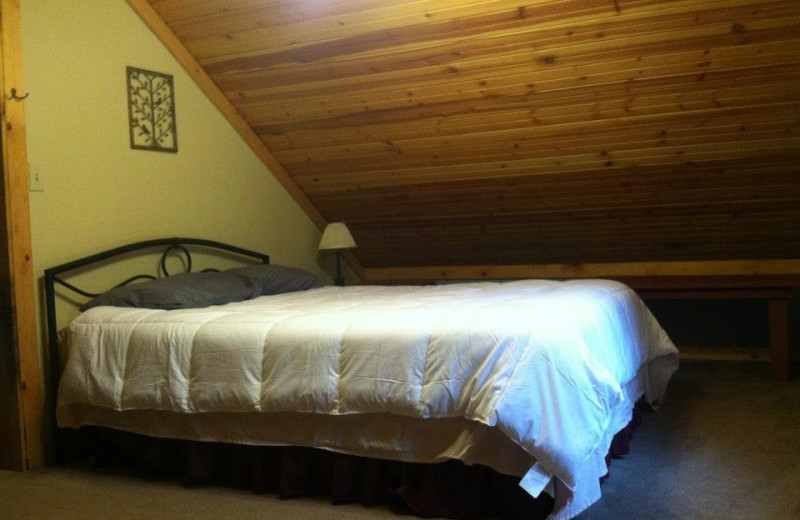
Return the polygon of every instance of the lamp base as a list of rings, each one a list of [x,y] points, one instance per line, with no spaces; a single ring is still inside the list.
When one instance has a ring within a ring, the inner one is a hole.
[[[345,279],[342,272],[341,261],[341,254],[340,250],[335,252],[336,257],[337,273],[335,280],[335,284],[338,286],[345,286]]]

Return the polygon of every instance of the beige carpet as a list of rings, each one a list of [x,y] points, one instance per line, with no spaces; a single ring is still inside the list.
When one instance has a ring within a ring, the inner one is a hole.
[[[149,482],[140,478],[78,469],[62,468],[51,468],[22,474],[0,472],[0,520],[56,520],[60,519],[93,520],[199,519],[262,520],[350,520],[390,518],[397,520],[398,515],[385,507],[367,508],[358,504],[334,506],[323,499],[310,498],[282,500],[273,495],[259,495],[243,490],[220,487],[186,488],[175,482]]]
[[[631,456],[613,462],[611,478],[603,485],[604,498],[580,516],[580,520],[800,520],[800,377],[788,383],[771,382],[766,363],[685,363],[671,384],[665,406],[646,417],[635,437]],[[323,499],[306,498],[283,501],[272,495],[257,495],[247,491],[217,487],[183,488],[178,482],[152,481],[110,472],[58,467],[24,473],[0,472],[0,519],[18,520],[99,519],[206,519],[315,520],[411,518],[387,507],[367,508],[360,505],[332,506]]]
[[[604,498],[580,516],[580,520],[642,519],[647,520],[800,520],[800,376],[789,382],[772,382],[768,363],[702,362],[685,362],[670,384],[665,405],[654,413],[646,415],[643,424],[634,437],[631,454],[624,459],[612,461],[611,477],[603,486]]]

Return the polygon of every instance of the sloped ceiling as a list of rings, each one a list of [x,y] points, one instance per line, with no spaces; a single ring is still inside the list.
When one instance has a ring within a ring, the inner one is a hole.
[[[800,258],[800,3],[796,0],[529,0],[148,0],[154,10],[221,91],[326,221],[346,221],[359,244],[355,254],[365,268],[444,265],[544,264]]]

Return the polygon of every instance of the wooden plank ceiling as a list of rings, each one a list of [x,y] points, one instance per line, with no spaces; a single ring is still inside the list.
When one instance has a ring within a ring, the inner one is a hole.
[[[800,2],[794,0],[304,0],[148,0],[151,5],[327,220],[347,222],[358,243],[357,258],[365,268],[437,265],[476,265],[800,258]]]

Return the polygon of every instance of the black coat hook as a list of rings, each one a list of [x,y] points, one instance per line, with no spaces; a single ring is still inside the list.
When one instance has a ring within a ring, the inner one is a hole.
[[[7,99],[11,100],[15,100],[20,101],[26,99],[29,95],[29,93],[26,93],[22,96],[21,97],[17,95],[17,91],[16,88],[11,88],[11,94],[9,98]]]

